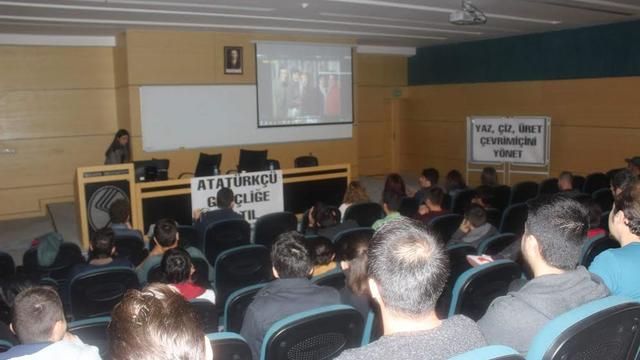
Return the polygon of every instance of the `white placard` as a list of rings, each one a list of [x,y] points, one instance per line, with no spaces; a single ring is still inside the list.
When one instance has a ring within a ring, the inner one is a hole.
[[[469,117],[468,122],[468,161],[480,163],[506,163],[536,165],[547,165],[549,157],[548,150],[548,143],[549,117]]]
[[[216,196],[219,189],[224,187],[231,188],[234,194],[235,202],[234,210],[244,216],[245,220],[251,223],[261,216],[271,213],[284,211],[283,192],[283,178],[281,170],[267,171],[205,177],[191,178],[191,189],[192,211],[203,210],[209,211],[217,209]]]

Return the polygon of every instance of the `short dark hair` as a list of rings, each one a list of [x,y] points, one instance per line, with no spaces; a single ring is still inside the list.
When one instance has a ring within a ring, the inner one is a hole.
[[[326,228],[334,226],[340,222],[341,215],[339,209],[333,206],[327,205],[321,202],[319,202],[314,205],[313,210],[313,219],[314,217],[316,227],[321,228]]]
[[[401,196],[406,196],[406,188],[405,183],[403,179],[398,173],[392,173],[386,176],[383,193],[387,191],[392,191],[397,193]]]
[[[427,169],[423,169],[421,175],[426,179],[432,184],[432,186],[437,184],[439,179],[439,173],[437,169],[433,168],[425,168]]]
[[[432,187],[427,191],[425,199],[425,204],[428,199],[432,204],[441,206],[443,204],[444,198],[444,192],[442,188],[433,186],[435,187]]]
[[[383,196],[383,203],[387,205],[387,207],[390,211],[395,212],[399,210],[402,202],[402,199],[403,195],[394,191],[386,190],[388,191],[384,191]]]
[[[637,236],[640,236],[640,180],[635,179],[624,187],[622,192],[616,197],[614,210],[615,212],[622,211],[627,221],[626,224],[629,228],[630,232]]]
[[[166,282],[170,284],[178,284],[189,280],[191,272],[192,264],[191,258],[188,252],[180,248],[174,248],[164,252],[161,262],[161,268]]]
[[[406,218],[398,218],[385,222],[382,226],[374,235],[371,241],[368,253],[368,276],[375,281],[385,304],[392,312],[410,317],[418,317],[426,314],[433,309],[444,288],[449,274],[448,265],[448,258],[433,234],[426,229],[422,223]]]
[[[318,236],[311,239],[307,241],[310,249],[311,254],[312,262],[314,266],[321,265],[326,265],[330,263],[333,259],[336,252],[334,244],[327,238],[322,236]]]
[[[484,185],[479,185],[475,190],[475,197],[480,199],[484,205],[488,207],[492,207],[494,206],[495,198],[495,192],[493,187],[492,186]]]
[[[483,225],[487,223],[487,214],[485,209],[481,205],[472,203],[465,208],[464,214],[464,218],[470,222],[473,227],[478,227]]]
[[[272,265],[278,273],[279,278],[303,278],[308,277],[312,269],[312,265],[311,256],[305,242],[304,236],[298,232],[294,231],[290,231],[279,235],[271,250],[271,257]]]
[[[486,167],[482,169],[482,170],[480,178],[481,182],[482,185],[493,186],[494,186],[498,185],[498,181],[497,172],[495,168],[491,167]]]
[[[128,201],[124,199],[116,199],[111,205],[109,209],[109,213],[110,219],[112,224],[121,224],[127,222],[130,218],[131,214],[131,210],[130,205]]]
[[[617,170],[610,180],[611,186],[614,190],[622,189],[634,181],[636,177],[630,170],[626,169]]]
[[[18,338],[22,344],[26,344],[50,341],[55,324],[59,321],[64,321],[64,310],[59,295],[54,289],[43,286],[35,286],[27,289],[17,295],[14,302],[12,320],[13,328]]]
[[[546,263],[557,268],[567,270],[574,269],[578,264],[582,247],[589,228],[589,216],[587,208],[574,199],[561,194],[544,195],[528,201],[528,214],[525,229],[525,236],[530,234],[536,238],[543,258]]]
[[[449,191],[466,188],[466,185],[462,175],[459,171],[454,169],[448,172],[446,178],[445,186],[448,192]]]
[[[216,197],[217,207],[221,209],[225,209],[230,208],[232,203],[234,200],[234,194],[231,188],[229,188],[223,187],[218,190],[217,193]]]
[[[157,221],[155,225],[154,234],[154,238],[158,244],[163,247],[170,247],[177,243],[177,227],[175,221],[167,218],[164,218]]]
[[[37,277],[20,272],[17,273],[6,278],[2,283],[2,292],[0,293],[2,300],[6,306],[10,309],[13,307],[15,299],[18,294],[29,288],[33,287],[38,286]]]
[[[107,258],[111,257],[114,246],[114,239],[115,235],[114,231],[110,228],[107,227],[97,230],[91,237],[92,252],[91,253],[92,257],[97,258]]]
[[[110,351],[113,358],[121,360],[148,359],[168,360],[175,359],[205,359],[205,335],[201,324],[194,310],[180,294],[164,284],[154,283],[141,290],[128,290],[121,302],[116,305],[111,314],[112,319],[108,327],[108,331],[110,342]]]

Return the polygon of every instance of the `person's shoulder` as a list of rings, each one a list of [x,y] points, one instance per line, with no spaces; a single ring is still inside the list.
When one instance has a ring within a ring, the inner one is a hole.
[[[94,359],[101,359],[98,348],[97,347],[85,344],[62,340],[55,343],[47,347],[46,352],[56,356],[60,356],[64,358],[74,358],[91,360]]]
[[[371,349],[371,345],[361,347],[352,349],[344,350],[335,360],[371,360],[371,355],[372,353]]]

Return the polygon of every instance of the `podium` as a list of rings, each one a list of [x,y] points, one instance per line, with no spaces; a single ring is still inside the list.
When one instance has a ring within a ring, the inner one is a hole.
[[[114,165],[107,165],[77,168],[75,183],[75,195],[82,244],[85,249],[89,247],[91,236],[98,230],[110,224],[109,210],[112,203],[117,200],[124,199],[130,203],[132,216],[131,223],[134,228],[140,228],[137,207],[138,202],[135,197],[135,176],[133,164],[118,164]]]

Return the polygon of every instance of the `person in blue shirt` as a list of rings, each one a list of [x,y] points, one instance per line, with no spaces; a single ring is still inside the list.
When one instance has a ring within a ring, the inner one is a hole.
[[[609,220],[610,236],[620,243],[620,248],[606,250],[597,256],[592,263],[589,270],[601,277],[613,295],[620,295],[640,300],[640,283],[637,279],[637,275],[640,271],[640,181],[634,180],[625,187],[615,200],[614,206],[610,213]]]

